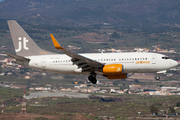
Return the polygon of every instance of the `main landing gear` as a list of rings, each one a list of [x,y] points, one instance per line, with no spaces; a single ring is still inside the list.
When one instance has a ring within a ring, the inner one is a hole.
[[[157,80],[160,80],[160,76],[155,76],[156,81]]]
[[[88,78],[88,80],[92,82],[94,84],[98,83],[97,82],[96,75],[96,73],[91,73]]]

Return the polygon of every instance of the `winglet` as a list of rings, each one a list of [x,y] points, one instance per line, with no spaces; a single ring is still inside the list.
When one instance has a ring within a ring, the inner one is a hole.
[[[58,49],[63,49],[55,38],[51,33],[50,35],[52,40],[55,48]]]

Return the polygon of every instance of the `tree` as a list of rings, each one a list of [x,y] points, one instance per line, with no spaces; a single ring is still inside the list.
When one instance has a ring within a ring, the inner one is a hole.
[[[178,108],[180,106],[180,102],[179,101],[176,105]]]
[[[113,38],[119,39],[120,37],[120,35],[115,32],[110,36]]]
[[[158,114],[158,107],[156,107],[153,105],[151,105],[150,108],[150,113],[153,113]]]
[[[171,113],[176,113],[175,109],[173,108],[175,107],[169,107],[170,114]]]

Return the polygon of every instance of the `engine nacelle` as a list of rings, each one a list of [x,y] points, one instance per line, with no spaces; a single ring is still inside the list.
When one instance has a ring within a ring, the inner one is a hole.
[[[108,75],[107,78],[110,79],[126,79],[127,77],[127,73],[123,73],[120,75]]]
[[[121,64],[108,64],[110,65],[105,65],[103,68],[103,75],[119,75],[123,73],[123,65]]]

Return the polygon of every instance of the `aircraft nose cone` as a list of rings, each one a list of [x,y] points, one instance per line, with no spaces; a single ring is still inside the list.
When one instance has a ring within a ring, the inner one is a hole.
[[[173,60],[172,63],[173,68],[174,67],[178,65],[179,63],[178,62]]]

